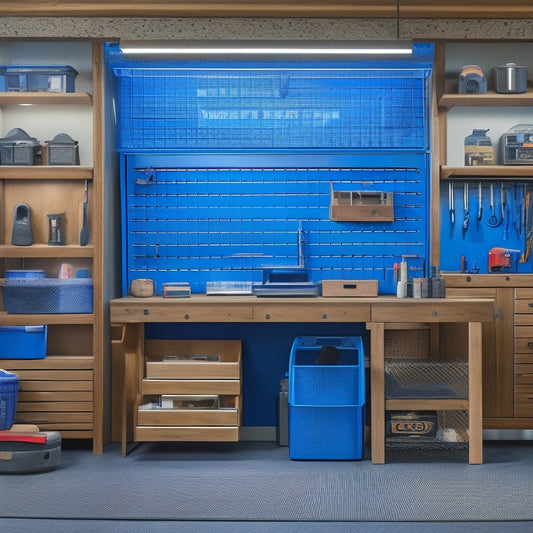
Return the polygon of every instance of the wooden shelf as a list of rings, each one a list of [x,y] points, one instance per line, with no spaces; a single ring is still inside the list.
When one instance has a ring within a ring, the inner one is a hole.
[[[86,258],[92,258],[94,254],[94,245],[88,245],[83,247],[78,245],[68,245],[54,246],[46,244],[33,244],[29,246],[16,246],[9,244],[0,245],[0,257],[3,258]]]
[[[43,165],[27,166],[18,166],[4,165],[0,167],[0,179],[5,180],[45,180],[49,179],[58,180],[93,180],[93,167],[89,166],[70,165],[58,166],[47,166]]]
[[[50,105],[64,105],[68,104],[77,105],[92,105],[92,96],[87,93],[62,93],[40,92],[0,92],[0,106],[13,105],[39,105],[43,104]]]
[[[0,323],[5,326],[28,325],[59,324],[92,324],[94,321],[94,314],[75,314],[77,313],[69,314],[9,314],[5,312],[0,312]]]
[[[533,178],[533,166],[529,165],[493,165],[489,166],[440,166],[440,179],[471,178],[478,180],[511,179],[518,179]]]
[[[42,359],[11,359],[2,361],[3,368],[11,370],[13,369],[28,370],[53,370],[76,369],[83,369],[90,370],[94,368],[94,356],[66,356],[48,355]]]
[[[439,107],[446,109],[450,109],[457,106],[466,107],[501,106],[533,106],[533,91],[529,91],[525,93],[517,94],[503,94],[492,91],[481,94],[444,94],[439,100]]]

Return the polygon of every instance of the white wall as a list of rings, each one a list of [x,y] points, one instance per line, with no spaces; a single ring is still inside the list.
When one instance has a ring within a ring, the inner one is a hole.
[[[487,135],[491,138],[497,154],[499,153],[499,140],[501,135],[517,124],[533,124],[533,107],[461,107],[451,108],[448,114],[448,122],[447,143],[448,147],[447,164],[451,166],[462,166],[464,162],[464,138],[471,133],[473,129],[489,129]],[[462,43],[446,43],[446,73],[453,78],[458,78],[463,66],[473,64],[481,67],[487,79],[489,91],[492,87],[492,68],[504,65],[509,62],[528,67],[528,78],[533,80],[533,43]]]
[[[0,116],[0,136],[4,137],[12,128],[21,128],[27,133],[41,142],[49,141],[59,133],[66,133],[79,143],[80,165],[92,166],[92,108],[88,105],[77,105],[65,112],[65,106],[38,105],[34,106],[21,106],[17,105],[1,107]],[[75,82],[75,92],[92,92],[91,77],[91,44],[82,42],[43,43],[29,42],[0,42],[0,59],[2,64],[13,65],[68,65],[73,67],[79,72]],[[52,115],[54,120],[49,120]]]

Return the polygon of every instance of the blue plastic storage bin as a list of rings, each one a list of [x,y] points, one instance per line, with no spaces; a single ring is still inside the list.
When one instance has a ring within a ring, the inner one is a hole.
[[[289,367],[289,454],[291,459],[332,460],[357,460],[362,459],[365,393],[364,351],[361,337],[297,337],[293,344],[290,356]],[[338,351],[338,361],[334,364],[321,364],[317,361],[324,346],[333,346]]]
[[[0,371],[0,430],[9,430],[15,421],[17,404],[18,384],[18,377],[14,374],[1,370]]]
[[[6,278],[4,289],[4,301],[7,313],[12,314],[34,314],[93,313],[93,278],[76,278],[68,279],[46,278]]]
[[[3,91],[28,92],[53,92],[58,93],[75,91],[75,79],[78,73],[73,67],[66,65],[3,65],[2,70],[3,84],[0,85],[4,87]]]
[[[46,355],[47,329],[47,325],[36,325],[34,326],[0,326],[0,359],[43,359]]]

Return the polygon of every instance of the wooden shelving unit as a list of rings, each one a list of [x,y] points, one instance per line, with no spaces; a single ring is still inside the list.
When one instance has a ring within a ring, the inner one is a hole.
[[[524,376],[522,371],[533,362],[533,356],[525,350],[519,336],[525,331],[516,326],[520,320],[529,320],[529,314],[513,311],[520,303],[520,299],[531,296],[531,275],[526,273],[476,274],[453,272],[444,272],[447,298],[490,297],[495,299],[497,312],[494,322],[482,324],[483,350],[483,429],[533,429],[532,379]],[[527,182],[533,178],[533,165],[452,166],[447,164],[449,154],[446,143],[449,118],[448,111],[454,108],[475,108],[480,117],[492,108],[533,107],[533,91],[530,86],[525,94],[500,94],[490,90],[485,94],[455,94],[446,73],[445,44],[436,45],[435,68],[434,144],[433,187],[437,191],[443,181],[450,180],[485,182]],[[439,198],[434,198],[433,219],[438,220],[433,231],[433,243],[440,243],[440,211]],[[466,331],[454,325],[446,331],[446,337],[452,345],[465,337]],[[440,257],[441,249],[433,249],[433,257]]]
[[[103,454],[104,435],[103,364],[104,339],[103,300],[103,210],[102,206],[103,174],[103,117],[103,46],[99,43],[91,45],[92,67],[92,94],[84,93],[8,92],[0,94],[0,107],[23,105],[50,106],[51,113],[57,113],[57,105],[76,122],[76,113],[89,107],[92,115],[92,165],[36,166],[0,166],[0,206],[4,214],[0,219],[0,278],[4,278],[6,269],[45,269],[48,277],[56,277],[61,263],[70,263],[76,268],[89,269],[93,282],[93,313],[67,314],[8,314],[2,305],[0,309],[0,323],[7,326],[48,325],[48,337],[46,358],[37,360],[3,359],[1,366],[19,375],[18,417],[38,425],[42,431],[58,430],[64,438],[92,439],[94,453]],[[15,246],[11,244],[13,206],[20,202],[27,202],[31,207],[34,244],[27,246]],[[48,228],[44,222],[52,206],[63,206],[67,214],[66,246],[48,246]],[[86,180],[88,184],[89,199],[88,207],[91,234],[88,246],[79,246],[79,238]]]

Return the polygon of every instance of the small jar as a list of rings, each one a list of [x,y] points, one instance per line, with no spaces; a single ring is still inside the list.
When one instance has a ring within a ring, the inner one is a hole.
[[[137,297],[148,297],[153,296],[154,292],[154,287],[153,280],[149,279],[138,278],[131,281],[130,287],[130,292],[132,296]]]

